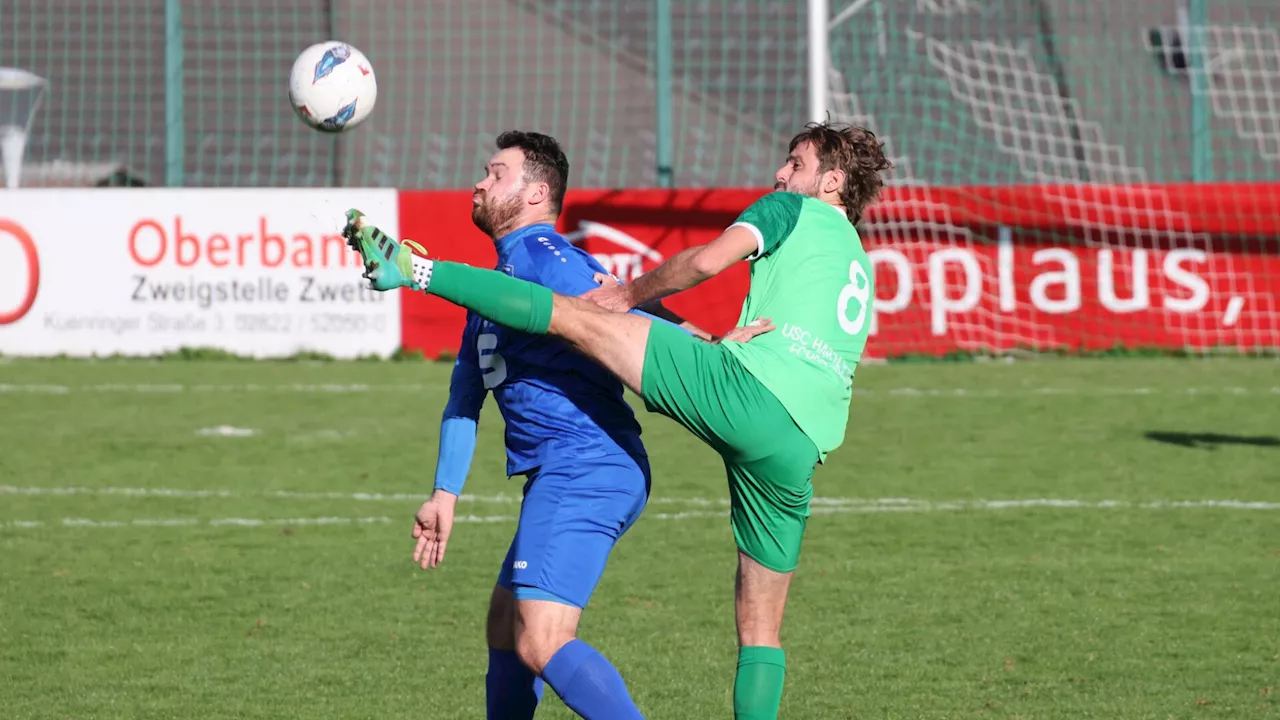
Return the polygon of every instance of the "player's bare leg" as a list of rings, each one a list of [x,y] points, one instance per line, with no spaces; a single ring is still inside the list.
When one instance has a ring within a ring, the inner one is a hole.
[[[560,337],[581,353],[589,357],[612,372],[627,388],[640,395],[645,357],[651,321],[639,316],[608,311],[589,301],[578,298],[555,295],[548,334]]]
[[[781,649],[780,634],[792,572],[781,573],[765,567],[740,551],[735,586],[735,611],[740,650],[734,688],[734,720],[771,720],[776,718],[782,695],[785,670],[785,656]]]
[[[516,602],[512,591],[499,585],[495,585],[491,597],[486,623],[486,639],[489,648],[514,652],[516,648],[515,639],[515,610]]]
[[[520,660],[516,651],[515,627],[516,621],[516,601],[510,589],[496,585],[491,596],[486,625],[486,633],[489,650],[489,662],[486,677],[486,716],[491,720],[529,720],[533,718],[542,693],[543,681]]]
[[[522,599],[515,601],[514,623],[513,627],[515,648],[520,659],[530,670],[541,675],[550,659],[565,645],[574,639],[582,612],[579,608],[551,601]]]
[[[780,634],[790,583],[794,572],[782,573],[768,569],[740,551],[735,586],[735,610],[737,629],[740,646],[750,646],[781,647]]]

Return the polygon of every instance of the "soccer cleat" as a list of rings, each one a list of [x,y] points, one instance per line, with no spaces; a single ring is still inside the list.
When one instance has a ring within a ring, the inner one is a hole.
[[[415,290],[423,290],[430,278],[431,262],[424,259],[428,253],[422,246],[408,239],[398,242],[368,222],[365,215],[358,210],[352,209],[346,212],[347,223],[343,230],[343,234],[349,246],[361,255],[365,268],[362,276],[369,280],[371,289],[382,291],[405,287]],[[423,257],[415,264],[415,253]]]

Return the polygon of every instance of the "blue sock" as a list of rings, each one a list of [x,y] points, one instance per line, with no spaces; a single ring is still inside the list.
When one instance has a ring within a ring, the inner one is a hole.
[[[585,642],[575,638],[557,651],[544,668],[542,676],[569,708],[587,720],[644,720],[642,715],[631,699],[621,675],[605,657]]]
[[[488,671],[486,675],[486,700],[488,720],[531,720],[542,695],[543,681],[523,664],[515,652],[490,648]]]

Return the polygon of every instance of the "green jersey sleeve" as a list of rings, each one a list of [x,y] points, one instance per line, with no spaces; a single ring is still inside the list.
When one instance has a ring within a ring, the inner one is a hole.
[[[752,262],[770,253],[783,243],[795,227],[800,216],[803,203],[803,196],[795,193],[774,191],[760,198],[743,211],[731,227],[742,226],[752,231],[757,241],[757,251],[746,259]]]

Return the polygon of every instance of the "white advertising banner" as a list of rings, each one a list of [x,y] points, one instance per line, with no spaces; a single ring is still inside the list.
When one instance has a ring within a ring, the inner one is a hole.
[[[211,348],[257,357],[287,356],[308,351],[343,357],[392,354],[400,344],[399,294],[365,290],[358,255],[348,249],[340,233],[347,208],[360,208],[392,236],[398,234],[398,194],[392,189],[80,189],[0,191],[0,355],[147,355],[184,348]]]

